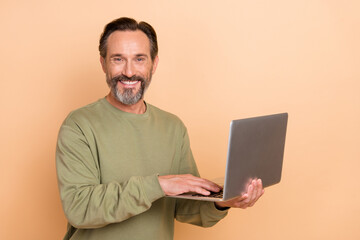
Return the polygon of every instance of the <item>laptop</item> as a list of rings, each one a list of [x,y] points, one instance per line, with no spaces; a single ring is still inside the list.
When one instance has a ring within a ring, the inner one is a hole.
[[[225,178],[223,184],[213,181],[223,187],[222,192],[210,194],[210,196],[201,195],[196,193],[186,193],[171,197],[187,199],[211,201],[226,201],[239,196],[246,192],[251,180],[256,178],[261,179],[264,188],[276,184],[280,182],[281,177],[288,117],[287,113],[276,114],[256,117],[236,120],[231,121],[230,128]]]

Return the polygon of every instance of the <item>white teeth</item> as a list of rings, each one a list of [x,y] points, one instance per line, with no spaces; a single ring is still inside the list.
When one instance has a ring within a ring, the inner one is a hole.
[[[139,81],[122,81],[123,84],[129,85],[133,85],[137,83]]]

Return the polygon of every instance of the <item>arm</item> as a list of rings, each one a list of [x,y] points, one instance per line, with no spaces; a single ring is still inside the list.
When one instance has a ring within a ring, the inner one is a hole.
[[[213,182],[197,177],[190,174],[186,174],[184,175],[180,175],[160,176],[159,179],[160,184],[163,190],[166,195],[176,195],[181,194],[187,192],[194,192],[205,195],[209,195],[211,193],[208,191],[218,192],[221,188]],[[230,208],[245,208],[253,206],[258,199],[263,195],[264,191],[261,180],[257,179],[252,181],[249,185],[246,193],[239,197],[226,202],[215,202],[215,206],[217,210],[226,210]],[[183,163],[188,170],[184,172],[189,172],[190,167],[188,166],[193,166],[193,174],[198,176],[198,174],[195,163],[192,156],[190,148],[187,134],[186,133],[184,138],[183,153]],[[183,208],[187,209],[185,212],[189,210],[186,206],[187,201],[182,202]],[[206,210],[211,212],[216,215],[217,214],[216,210],[215,213],[211,207]],[[193,204],[204,203],[204,202],[195,201]],[[211,217],[211,213],[207,218]],[[216,223],[216,219],[215,221],[212,225]]]
[[[124,182],[110,182],[105,184],[101,184],[100,168],[95,147],[91,146],[89,135],[85,135],[83,130],[76,124],[70,120],[66,120],[60,130],[56,152],[56,164],[60,194],[65,214],[70,224],[78,228],[96,228],[104,226],[110,223],[119,222],[148,210],[153,202],[164,195],[157,178],[157,175],[153,175],[144,177],[132,177]]]
[[[199,174],[191,151],[189,139],[186,129],[185,128],[179,144],[181,144],[181,159],[178,175],[161,176],[159,180],[164,192],[168,195],[175,195],[190,191],[196,192],[202,194],[208,195],[209,191],[219,191],[220,187],[214,183],[204,179],[199,178]],[[204,227],[211,227],[227,215],[227,211],[222,211],[216,208],[213,202],[191,200],[177,199],[176,204],[175,217],[178,221],[192,224]]]
[[[204,195],[209,195],[210,191],[215,192],[219,192],[221,189],[221,187],[214,183],[208,180],[202,178],[196,177],[190,174],[183,174],[181,175],[173,175],[159,176],[159,182],[164,192],[168,196],[173,196],[189,192],[193,192]]]

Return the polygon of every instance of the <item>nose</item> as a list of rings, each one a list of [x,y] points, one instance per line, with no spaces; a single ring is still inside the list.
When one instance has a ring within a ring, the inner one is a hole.
[[[128,77],[132,77],[134,74],[134,69],[131,63],[132,62],[127,62],[124,67],[123,71],[123,75],[127,76]]]

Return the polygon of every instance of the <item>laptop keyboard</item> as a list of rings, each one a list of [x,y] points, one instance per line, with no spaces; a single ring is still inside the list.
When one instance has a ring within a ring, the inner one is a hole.
[[[222,189],[218,192],[211,192],[210,195],[194,194],[192,196],[206,197],[217,198],[221,198],[219,199],[223,198],[223,191]]]

